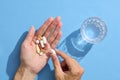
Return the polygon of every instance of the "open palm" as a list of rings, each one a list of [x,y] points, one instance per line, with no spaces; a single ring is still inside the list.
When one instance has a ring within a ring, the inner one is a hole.
[[[55,19],[51,18],[50,18],[40,27],[36,33],[35,34],[35,30],[34,27],[31,27],[31,28],[26,37],[26,38],[22,44],[21,49],[21,57],[20,55],[21,60],[21,64],[25,65],[27,67],[32,71],[35,73],[37,73],[45,66],[48,61],[49,57],[49,54],[48,53],[44,54],[41,57],[38,53],[37,55],[36,51],[35,36],[40,35],[44,36],[46,37],[48,42],[47,42],[46,46],[45,46],[47,50],[50,50],[51,48],[55,48],[59,41],[61,37],[61,31],[60,31],[62,24],[60,20],[60,17],[56,17]]]

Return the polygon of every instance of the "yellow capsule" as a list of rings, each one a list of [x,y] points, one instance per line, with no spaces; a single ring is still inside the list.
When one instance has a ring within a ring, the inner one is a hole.
[[[39,53],[40,53],[40,49],[37,43],[36,48],[36,52]]]
[[[43,39],[41,35],[38,35],[37,38],[38,40],[42,40]]]
[[[48,52],[44,49],[41,49],[41,52],[46,53]]]

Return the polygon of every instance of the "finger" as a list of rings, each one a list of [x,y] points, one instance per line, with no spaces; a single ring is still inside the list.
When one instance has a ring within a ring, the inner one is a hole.
[[[57,35],[60,31],[62,26],[62,23],[60,21],[57,26],[50,37],[48,41],[50,44],[51,44],[54,39],[55,39]]]
[[[26,37],[25,42],[31,42],[33,39],[35,32],[34,26],[32,26],[29,31]]]
[[[41,35],[41,37],[50,25],[54,19],[55,18],[51,17],[47,19],[42,26],[38,29],[37,34],[37,35]]]
[[[67,70],[67,68],[68,68],[70,72],[75,73],[82,72],[77,70],[82,70],[81,66],[73,59],[66,54],[56,49],[55,49],[57,54],[61,56],[64,60],[66,63],[67,67],[64,69]],[[64,64],[63,63],[63,65],[64,65]]]
[[[66,61],[62,61],[61,64],[62,70],[65,71],[69,71],[69,68],[67,64],[66,65]]]
[[[61,66],[64,67],[66,64],[65,60],[61,62]]]
[[[70,56],[69,56],[63,52],[56,49],[55,48],[56,53],[63,58],[68,66],[68,67],[75,66],[73,65],[74,61]]]
[[[59,42],[62,36],[62,32],[60,31],[57,35],[55,39],[53,40],[51,44],[50,44],[52,48],[55,48]]]
[[[67,59],[71,59],[68,55],[63,52],[58,50],[59,49],[55,49],[56,53],[60,56],[66,61]]]
[[[60,17],[56,17],[55,19],[47,29],[44,34],[44,36],[48,38],[49,36],[55,28],[60,20]]]
[[[62,70],[59,59],[58,59],[57,55],[53,54],[51,54],[52,60],[54,66],[55,72],[55,74],[59,74],[58,73],[62,74],[63,71]]]

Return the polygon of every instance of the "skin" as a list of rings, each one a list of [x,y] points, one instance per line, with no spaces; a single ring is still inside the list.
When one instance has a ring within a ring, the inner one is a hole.
[[[63,52],[60,51],[56,49],[56,53],[64,59],[64,61],[60,63],[60,62],[57,56],[53,54],[51,54],[52,59],[53,61],[55,72],[56,80],[80,80],[84,72],[84,69],[73,59]]]
[[[48,61],[48,60],[51,55],[53,63],[55,71],[56,80],[80,80],[84,72],[83,68],[73,59],[67,55],[63,52],[60,51],[56,49],[55,50],[57,54],[50,54],[50,52],[51,48],[55,48],[59,41],[61,37],[61,31],[60,31],[62,24],[60,21],[60,17],[58,17],[54,19],[53,18],[49,18],[38,30],[36,33],[34,27],[31,27],[31,28],[26,37],[26,38],[22,44],[21,49],[21,53],[20,57],[21,61],[20,67],[18,69],[14,78],[14,80],[34,80],[37,73],[41,71]],[[46,54],[39,56],[40,55],[36,53],[36,48],[35,43],[36,37],[37,35],[41,35],[46,37],[48,42],[47,43],[45,46]],[[59,59],[58,59],[57,55],[61,56],[64,60],[64,61],[60,63]],[[50,34],[52,31],[52,35]],[[54,32],[53,30],[54,28]]]
[[[45,36],[46,37],[48,42],[47,43],[45,46],[45,50],[48,52],[50,52],[48,51],[52,48],[55,48],[59,41],[61,37],[61,30],[60,32],[62,24],[60,20],[60,17],[56,17],[55,19],[51,17],[52,18],[47,19],[44,24],[40,27],[36,33],[35,34],[35,30],[33,26],[30,29],[26,37],[21,46],[21,51],[20,56],[21,62],[20,66],[17,71],[15,75],[14,80],[34,80],[35,77],[37,73],[41,71],[41,70],[46,64],[47,63],[50,56],[49,57],[49,53],[47,53],[46,53],[41,56],[40,57],[38,53],[37,55],[36,48],[35,40],[37,35]]]

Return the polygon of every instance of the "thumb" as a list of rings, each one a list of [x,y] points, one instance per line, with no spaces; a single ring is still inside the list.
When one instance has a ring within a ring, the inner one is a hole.
[[[33,39],[35,32],[34,26],[32,26],[29,31],[26,37],[25,42],[31,42]]]
[[[55,71],[55,73],[57,76],[61,75],[63,71],[62,70],[59,59],[58,58],[56,54],[51,54],[52,59]]]

